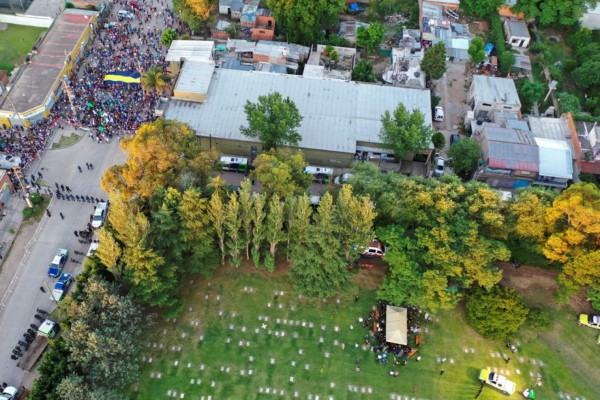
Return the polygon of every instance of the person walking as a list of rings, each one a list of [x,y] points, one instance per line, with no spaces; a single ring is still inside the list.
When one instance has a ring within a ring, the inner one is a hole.
[[[49,210],[47,209],[46,208],[46,213],[48,217],[51,217],[51,214]]]
[[[41,287],[39,288],[41,292],[46,293],[46,291],[44,287],[43,286],[39,286]]]
[[[82,173],[82,168],[79,166],[77,167],[80,173]]]
[[[62,212],[59,213],[59,214],[62,220],[66,219],[65,218]]]
[[[79,237],[78,232],[76,231],[74,231],[74,235],[77,237]]]

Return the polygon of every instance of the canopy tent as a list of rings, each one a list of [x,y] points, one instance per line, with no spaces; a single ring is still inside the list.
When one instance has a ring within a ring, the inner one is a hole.
[[[392,343],[403,345],[407,345],[407,309],[405,308],[387,305],[386,308],[386,341]]]

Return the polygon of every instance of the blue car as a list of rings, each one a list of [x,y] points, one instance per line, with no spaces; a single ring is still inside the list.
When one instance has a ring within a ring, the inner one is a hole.
[[[59,248],[50,265],[48,269],[48,276],[55,278],[59,276],[65,264],[68,259],[68,254],[69,256],[68,250]]]
[[[53,299],[58,302],[63,298],[71,284],[73,280],[72,275],[67,273],[63,273],[55,284],[52,294]]]

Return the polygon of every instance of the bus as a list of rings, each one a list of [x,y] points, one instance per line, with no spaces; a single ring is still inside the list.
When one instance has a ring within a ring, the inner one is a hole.
[[[219,161],[224,171],[230,171],[244,173],[248,171],[248,158],[229,156],[222,156]]]
[[[330,168],[314,166],[305,166],[304,172],[306,175],[311,176],[314,182],[326,184],[330,182],[334,171]]]

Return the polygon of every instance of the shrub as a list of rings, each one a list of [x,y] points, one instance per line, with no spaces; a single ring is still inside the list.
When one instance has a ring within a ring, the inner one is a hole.
[[[531,327],[535,328],[541,331],[546,331],[551,329],[553,324],[553,319],[549,312],[541,309],[532,309],[529,313],[528,318],[528,322]]]
[[[32,203],[32,204],[37,205],[41,203],[43,199],[42,200],[42,196],[39,193],[35,192],[29,194],[29,198]]]
[[[41,208],[37,206],[31,207],[31,208],[27,206],[23,209],[23,215],[25,219],[28,219],[36,216],[40,214],[41,212]]]
[[[441,149],[445,146],[446,142],[446,141],[445,137],[443,133],[438,131],[433,134],[431,139],[434,145],[435,149]]]

